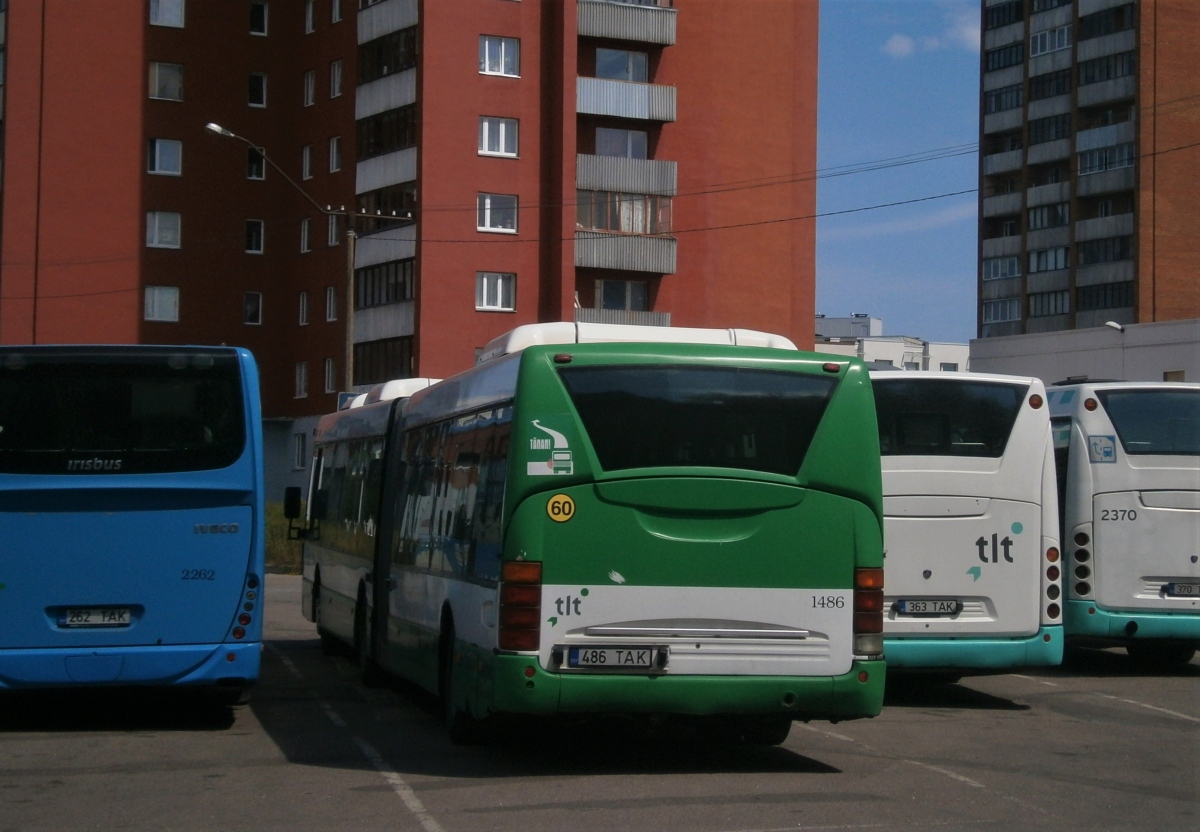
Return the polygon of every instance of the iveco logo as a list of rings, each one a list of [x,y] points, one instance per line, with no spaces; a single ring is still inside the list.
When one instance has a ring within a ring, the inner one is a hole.
[[[239,530],[239,526],[236,522],[229,524],[194,524],[194,534],[237,534]]]

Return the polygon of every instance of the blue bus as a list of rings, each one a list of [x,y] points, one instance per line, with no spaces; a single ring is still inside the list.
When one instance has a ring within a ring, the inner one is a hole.
[[[263,456],[257,367],[248,350],[222,347],[142,346],[0,346],[0,568],[0,690],[88,686],[199,687],[230,703],[240,700],[259,676],[262,645],[264,551]]]

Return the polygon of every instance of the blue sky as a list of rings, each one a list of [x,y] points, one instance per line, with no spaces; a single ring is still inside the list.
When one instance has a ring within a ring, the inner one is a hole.
[[[818,141],[817,311],[832,317],[861,312],[883,319],[885,335],[910,335],[934,341],[965,342],[974,337],[976,292],[980,6],[977,0],[821,0]],[[871,207],[914,200],[907,205]]]

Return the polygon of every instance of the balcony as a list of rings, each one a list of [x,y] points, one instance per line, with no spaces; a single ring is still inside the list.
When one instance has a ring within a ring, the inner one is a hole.
[[[355,268],[364,268],[382,263],[413,257],[416,253],[416,223],[390,227],[377,233],[360,236],[357,240],[355,250]]]
[[[1081,41],[1076,46],[1076,61],[1080,62],[1123,52],[1136,50],[1138,41],[1138,31],[1131,29]]]
[[[580,154],[577,158],[576,188],[583,190],[590,190],[674,196],[677,191],[677,163],[673,161],[650,160]]]
[[[1071,154],[1071,140],[1066,138],[1030,145],[1027,154],[1028,164],[1033,165],[1070,158]]]
[[[1076,196],[1083,197],[1133,190],[1135,186],[1135,168],[1131,166],[1091,174],[1079,175],[1076,179]]]
[[[676,41],[676,10],[656,5],[636,4],[603,0],[578,0],[577,27],[579,37],[596,37],[662,45],[673,45]]]
[[[1134,213],[1125,213],[1110,216],[1077,221],[1075,225],[1075,240],[1079,242],[1133,234],[1135,230]]]
[[[1079,107],[1097,106],[1111,102],[1131,100],[1135,97],[1137,90],[1137,79],[1136,75],[1132,75],[1079,86],[1077,90],[1077,101]]]
[[[576,308],[574,318],[576,323],[597,323],[670,327],[671,313],[664,312],[606,309]]]
[[[619,117],[673,123],[676,119],[676,88],[668,86],[598,78],[580,77],[577,81],[577,114]]]
[[[677,242],[673,237],[610,233],[576,230],[574,266],[644,272],[658,274],[674,274],[676,270],[676,254]]]
[[[358,43],[362,44],[396,31],[418,24],[418,0],[385,0],[362,9],[356,14]]]
[[[987,217],[994,217],[1018,214],[1022,207],[1023,195],[1020,191],[1012,193],[985,197],[982,202],[982,216]]]
[[[1019,234],[1006,237],[999,237],[981,240],[981,254],[984,259],[988,258],[1017,255],[1022,253],[1022,238]]]
[[[1134,121],[1129,121],[1080,131],[1076,135],[1076,151],[1079,152],[1131,142],[1136,138],[1136,130]]]
[[[984,175],[990,175],[1019,170],[1022,166],[1023,156],[1023,149],[1014,150],[986,155],[983,160],[983,171]]]
[[[1029,207],[1034,207],[1068,201],[1070,194],[1070,183],[1065,181],[1032,187],[1027,191],[1027,199]]]

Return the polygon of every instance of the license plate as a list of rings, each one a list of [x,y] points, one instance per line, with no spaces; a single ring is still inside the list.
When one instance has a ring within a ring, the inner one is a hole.
[[[961,612],[963,606],[961,601],[957,600],[935,599],[905,599],[897,602],[897,612],[902,615],[952,615]]]
[[[130,608],[73,608],[64,610],[59,618],[59,626],[71,628],[110,627],[128,627],[131,623]]]
[[[1183,583],[1174,582],[1166,584],[1166,595],[1176,597],[1200,597],[1200,583]]]
[[[650,647],[571,647],[568,651],[568,667],[595,669],[599,668],[620,669],[648,669],[654,666],[656,650]]]

